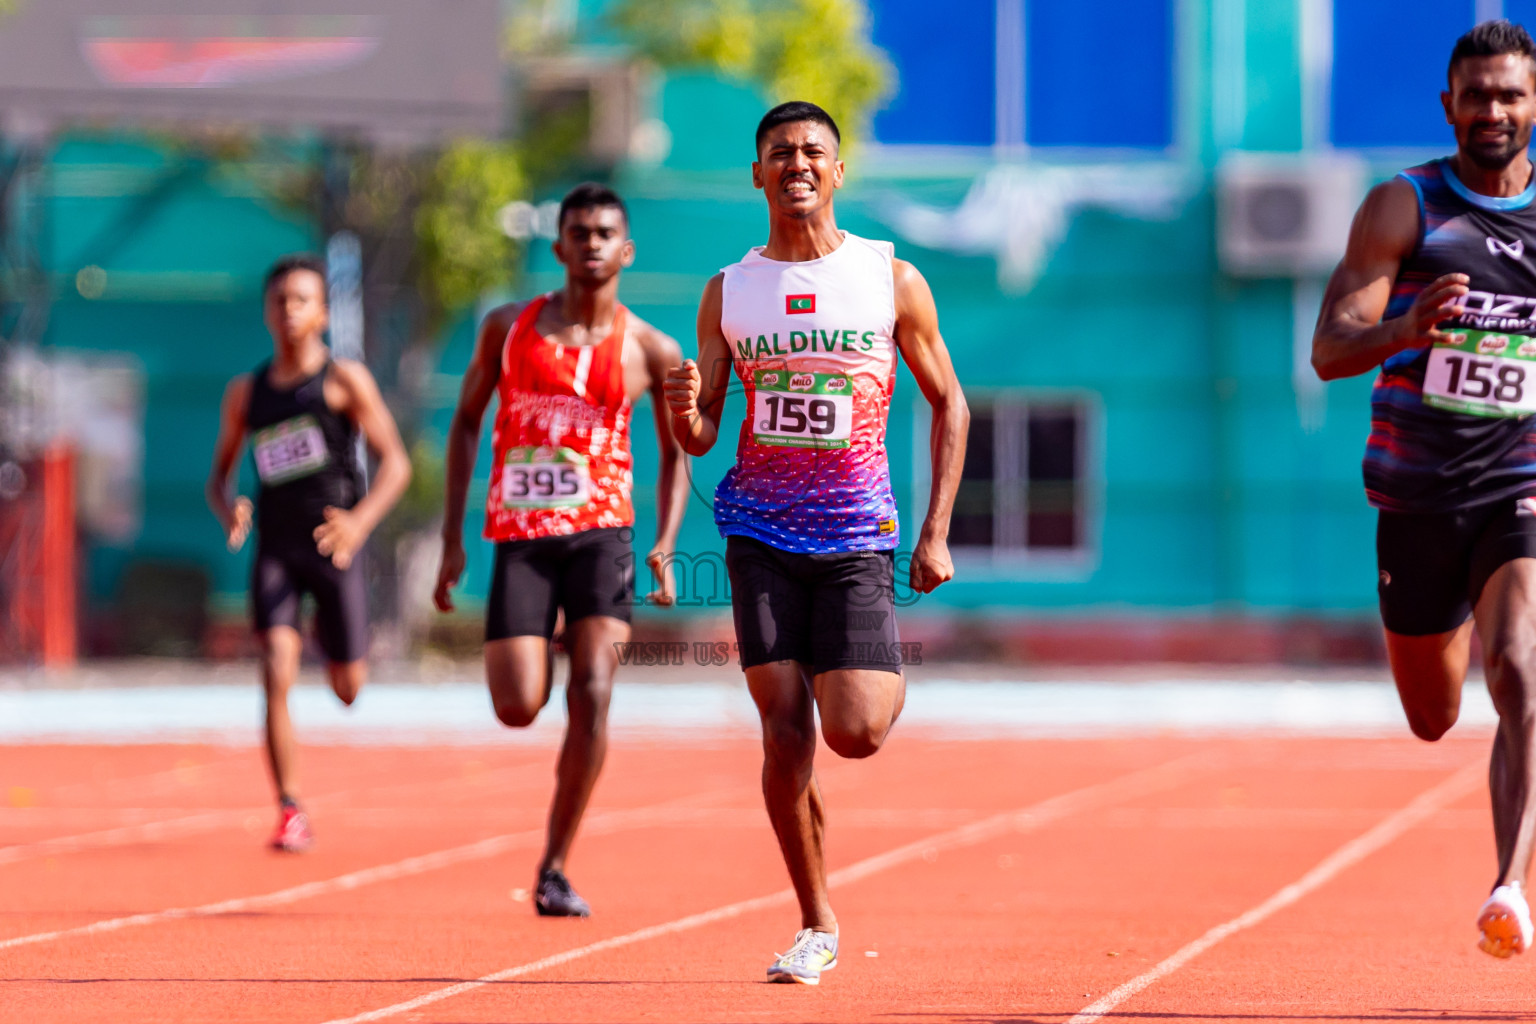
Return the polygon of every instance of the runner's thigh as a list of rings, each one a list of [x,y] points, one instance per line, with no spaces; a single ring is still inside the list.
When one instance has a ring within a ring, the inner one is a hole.
[[[499,542],[496,547],[490,590],[487,598],[485,639],[487,643],[519,636],[539,636],[547,640],[553,637],[557,614],[557,583],[561,569],[558,559],[551,557],[549,541],[559,538]]]
[[[901,674],[901,654],[894,602],[894,557],[889,551],[865,551],[810,556],[816,567],[812,591],[810,623],[813,671],[818,675],[836,670],[862,669]]]
[[[622,527],[587,530],[568,538],[567,555],[556,582],[557,601],[565,612],[568,631],[577,620],[593,616],[605,616],[626,623],[631,622],[634,590],[634,554],[631,548],[632,528]]]
[[[305,556],[303,571],[305,588],[314,596],[316,636],[323,653],[332,663],[348,663],[366,659],[369,643],[368,597],[365,570],[365,552],[359,550],[346,570],[337,568],[329,558],[312,549],[310,555]]]
[[[784,552],[751,538],[729,535],[726,550],[726,564],[732,592],[732,603],[741,667],[745,669],[774,662],[791,661],[808,666],[811,662],[811,589],[798,577],[797,562],[805,557]]]

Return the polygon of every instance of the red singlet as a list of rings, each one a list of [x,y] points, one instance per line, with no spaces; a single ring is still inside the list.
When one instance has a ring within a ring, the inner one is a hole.
[[[629,435],[631,404],[625,392],[622,358],[627,311],[618,306],[610,335],[597,345],[573,347],[549,341],[535,330],[537,319],[550,297],[546,295],[531,301],[513,325],[504,347],[498,389],[500,405],[493,432],[493,461],[487,499],[486,538],[498,542],[570,534],[591,529],[632,525],[632,460]]]

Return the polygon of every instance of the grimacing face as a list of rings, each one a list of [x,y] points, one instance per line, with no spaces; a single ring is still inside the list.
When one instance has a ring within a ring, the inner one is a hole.
[[[276,339],[288,344],[293,344],[312,334],[320,334],[328,325],[328,311],[325,279],[317,272],[307,269],[295,269],[284,274],[270,285],[264,298],[264,317],[267,328]]]
[[[557,258],[573,278],[594,283],[606,282],[633,263],[635,252],[624,213],[614,205],[570,209],[561,223],[559,236],[552,246]]]
[[[834,190],[842,186],[844,167],[838,156],[838,141],[827,126],[815,121],[797,121],[777,125],[767,133],[753,167],[753,182],[755,187],[762,189],[771,208],[784,215],[796,218],[805,218],[831,204]]]
[[[1478,167],[1492,171],[1502,170],[1528,148],[1536,115],[1536,63],[1522,54],[1505,54],[1494,56],[1464,58],[1453,67],[1450,78],[1450,88],[1441,95],[1447,121],[1453,126],[1459,150]]]

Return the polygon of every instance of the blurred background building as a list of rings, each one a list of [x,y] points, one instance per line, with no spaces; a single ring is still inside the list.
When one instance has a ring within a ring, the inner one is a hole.
[[[1368,425],[1369,377],[1321,386],[1306,360],[1320,292],[1368,184],[1453,147],[1438,104],[1450,47],[1461,31],[1490,16],[1536,23],[1536,0],[966,0],[939,8],[912,0],[441,0],[435,3],[22,0],[0,6],[3,415],[0,433],[0,658],[39,659],[45,479],[66,479],[75,547],[47,562],[79,585],[69,633],[83,652],[230,655],[246,649],[244,581],[249,554],[229,555],[202,498],[224,383],[271,352],[259,312],[261,274],[276,256],[302,248],[330,254],[336,349],[366,356],[412,443],[418,471],[411,495],[373,544],[376,603],[385,653],[475,642],[490,548],[473,549],[462,619],[435,624],[424,602],[435,567],[442,441],[481,311],[559,285],[548,242],[559,195],[580,179],[608,180],[628,199],[639,256],[620,289],[626,304],[692,349],[697,299],[708,276],[767,238],[762,198],[749,186],[753,127],[770,102],[802,97],[826,104],[848,127],[848,184],[837,199],[841,226],[892,241],[929,279],[974,419],[952,539],[959,575],[939,592],[908,603],[902,630],[940,656],[1082,661],[1155,659],[1316,662],[1378,658],[1373,529],[1357,470]],[[695,493],[681,539],[682,607],[639,613],[641,633],[729,635],[709,499],[734,445],[694,461]],[[908,545],[927,505],[926,406],[904,372],[887,435]],[[636,411],[638,545],[653,534],[655,445],[645,411]],[[483,453],[466,536],[477,537],[486,476]]]

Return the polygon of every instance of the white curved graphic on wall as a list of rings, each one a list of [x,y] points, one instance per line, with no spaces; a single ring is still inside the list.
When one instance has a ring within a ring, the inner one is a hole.
[[[896,196],[883,204],[882,216],[907,241],[932,249],[968,255],[990,255],[996,259],[999,287],[1011,293],[1026,291],[1038,278],[1055,247],[1059,244],[1077,211],[1093,207],[1144,220],[1172,220],[1198,187],[1196,177],[1181,167],[1167,164],[1078,166],[999,165],[979,175],[958,207],[938,208]]]

